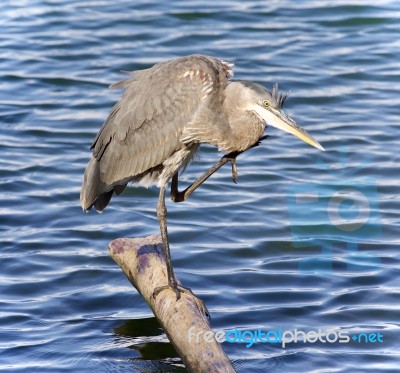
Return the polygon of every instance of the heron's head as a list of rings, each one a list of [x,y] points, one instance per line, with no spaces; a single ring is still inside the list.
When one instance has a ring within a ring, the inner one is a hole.
[[[286,93],[280,94],[278,91],[278,85],[274,84],[271,91],[256,83],[244,81],[239,81],[244,87],[244,108],[249,111],[255,112],[258,117],[265,122],[265,124],[282,130],[292,134],[309,144],[321,150],[325,150],[318,142],[283,111],[283,106],[288,94]]]

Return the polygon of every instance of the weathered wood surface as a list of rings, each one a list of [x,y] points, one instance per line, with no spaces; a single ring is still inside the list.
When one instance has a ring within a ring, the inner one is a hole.
[[[162,291],[154,299],[153,294],[155,288],[167,284],[166,264],[162,249],[161,237],[157,234],[143,238],[120,238],[113,241],[108,245],[111,256],[121,268],[129,280],[146,301],[185,365],[189,372],[200,373],[204,372],[215,373],[235,372],[234,368],[218,342],[214,338],[210,337],[212,332],[207,318],[198,304],[191,294],[183,293],[177,302],[175,293],[169,289]],[[208,338],[203,337],[207,333]]]

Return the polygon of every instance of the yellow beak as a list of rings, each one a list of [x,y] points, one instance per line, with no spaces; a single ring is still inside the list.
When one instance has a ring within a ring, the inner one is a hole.
[[[274,116],[274,120],[268,123],[270,125],[292,134],[296,136],[302,140],[310,145],[323,151],[326,150],[320,145],[318,141],[292,119],[283,112],[279,112],[279,114]]]
[[[272,108],[265,109],[258,105],[257,109],[255,111],[264,119],[267,124],[271,126],[292,134],[296,136],[302,140],[310,145],[323,151],[325,150],[314,137],[309,134],[291,118],[282,111],[279,111]]]

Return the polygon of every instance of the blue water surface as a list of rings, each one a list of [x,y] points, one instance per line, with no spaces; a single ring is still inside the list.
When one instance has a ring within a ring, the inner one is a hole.
[[[222,343],[238,372],[398,372],[400,366],[399,209],[400,5],[399,1],[325,0],[295,1],[172,1],[4,0],[0,4],[0,370],[7,372],[119,372],[186,372],[185,368],[151,312],[108,253],[108,242],[119,237],[140,237],[159,232],[155,211],[158,189],[131,188],[112,200],[104,214],[83,214],[78,201],[84,168],[91,156],[89,145],[121,92],[108,90],[108,86],[124,77],[120,70],[138,70],[171,58],[196,53],[208,54],[235,63],[235,78],[257,81],[270,88],[276,82],[291,93],[285,110],[317,138],[326,149],[324,153],[275,128],[268,129],[269,139],[238,158],[239,184],[233,185],[228,165],[219,171],[183,204],[168,203],[170,239],[175,270],[184,285],[191,287],[206,303],[212,315],[213,330],[312,331],[332,331],[348,335],[350,341],[281,343]],[[190,183],[221,156],[214,147],[202,146],[199,160],[185,172],[182,183]]]

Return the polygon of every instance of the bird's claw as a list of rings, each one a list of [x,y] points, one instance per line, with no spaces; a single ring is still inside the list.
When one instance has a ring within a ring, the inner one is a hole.
[[[235,184],[237,184],[238,173],[237,170],[236,162],[236,158],[234,158],[230,159],[230,160],[232,168],[232,179]]]
[[[235,184],[237,184],[238,174],[237,170],[236,161],[237,156],[241,154],[243,152],[232,152],[230,153],[225,155],[223,158],[227,159],[225,160],[231,162],[232,172],[232,179]]]
[[[153,293],[153,298],[155,299],[158,294],[164,290],[169,289],[171,289],[176,295],[176,300],[178,301],[181,297],[181,293],[188,293],[196,303],[201,311],[204,313],[207,318],[210,318],[210,314],[204,302],[196,296],[190,288],[187,288],[177,284],[178,283],[173,283],[165,285],[155,288],[155,289]]]

